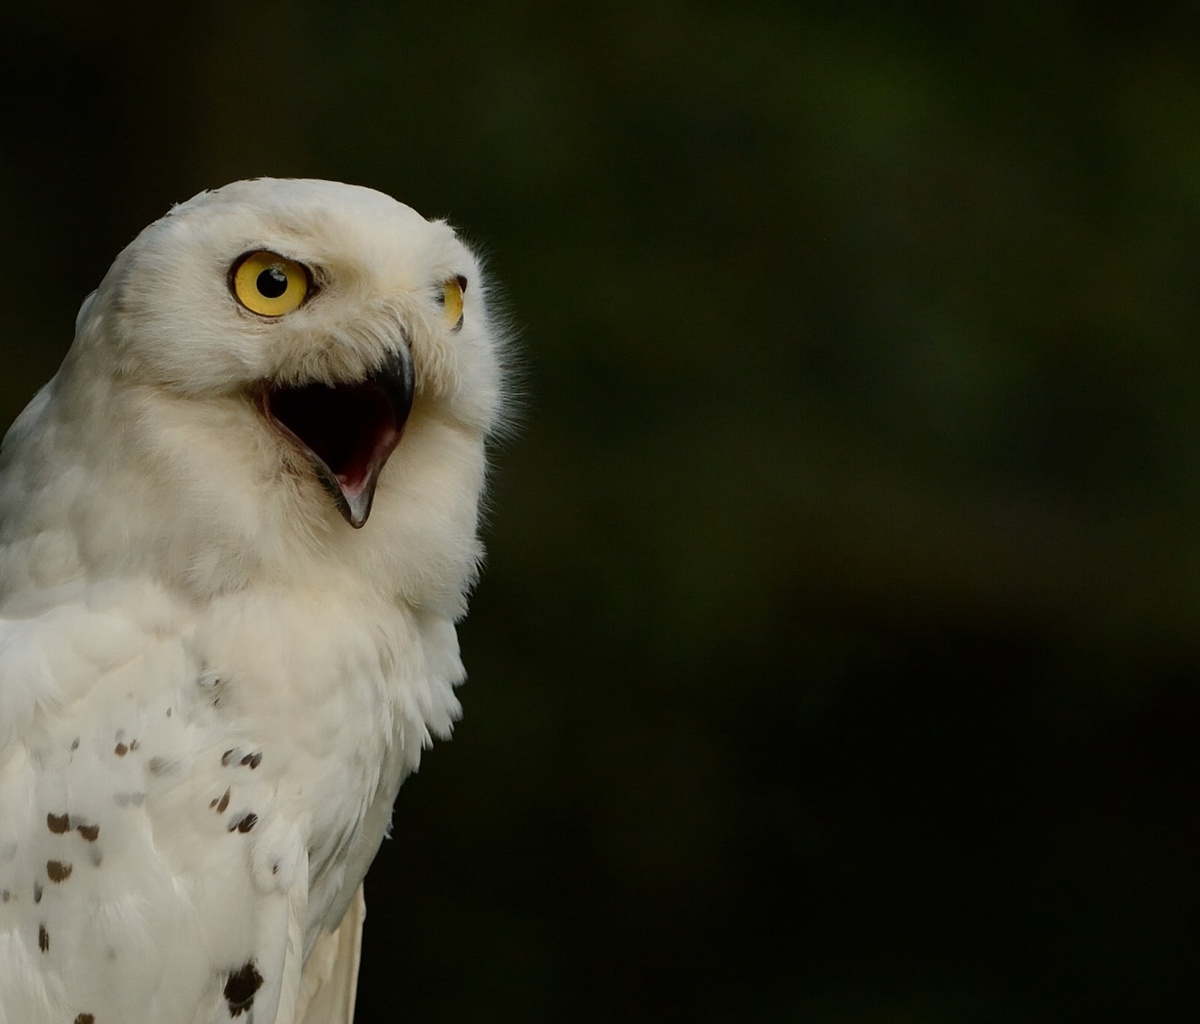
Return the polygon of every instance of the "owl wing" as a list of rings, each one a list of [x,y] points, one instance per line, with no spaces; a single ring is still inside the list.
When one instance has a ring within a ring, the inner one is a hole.
[[[197,669],[159,601],[131,600],[128,592],[105,597],[93,588],[89,600],[70,601],[26,618],[0,618],[0,1024],[60,1024],[64,1021],[144,1020],[162,1024],[294,1023],[275,1012],[280,1001],[295,1003],[308,909],[308,862],[300,830],[281,808],[287,781],[256,758],[257,750],[226,725],[218,707],[220,683]]]
[[[352,1024],[354,1013],[365,909],[364,888],[360,885],[351,904],[338,928],[321,936],[305,964],[300,982],[300,990],[294,1017],[295,1024]],[[281,1016],[277,1024],[285,1024]]]

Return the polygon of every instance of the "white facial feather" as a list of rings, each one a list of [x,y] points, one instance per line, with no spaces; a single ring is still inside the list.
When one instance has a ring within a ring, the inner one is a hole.
[[[452,689],[463,677],[454,628],[481,559],[477,528],[487,439],[503,409],[501,350],[479,264],[451,230],[370,189],[325,182],[262,179],[201,193],[144,230],[120,255],[79,314],[75,341],[60,370],[13,425],[0,452],[0,1024],[141,1019],[196,1024],[237,1019],[294,1024],[305,1007],[353,1006],[353,971],[328,964],[331,949],[357,960],[357,913],[337,941],[323,942],[320,974],[300,979],[307,951],[340,922],[383,835],[397,788],[433,735],[446,735],[459,709]],[[251,311],[234,281],[240,258],[257,251],[302,268],[308,289],[301,304],[278,316]]]

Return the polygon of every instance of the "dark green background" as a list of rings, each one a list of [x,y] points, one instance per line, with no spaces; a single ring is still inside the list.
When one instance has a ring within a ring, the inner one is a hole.
[[[524,408],[519,435],[500,449],[487,533],[491,558],[462,637],[471,675],[456,741],[436,749],[399,798],[395,835],[372,870],[360,1022],[1036,1022],[1175,1019],[1195,1002],[1200,954],[1200,528],[1200,20],[1194,4],[912,4],[459,2],[439,5],[290,0],[273,4],[53,4],[7,14],[0,36],[1,417],[7,423],[63,356],[76,306],[139,227],[201,188],[256,174],[327,176],[372,185],[457,224],[486,251],[518,327]]]

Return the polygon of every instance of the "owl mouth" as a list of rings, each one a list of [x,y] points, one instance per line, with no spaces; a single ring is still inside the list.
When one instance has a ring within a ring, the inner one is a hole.
[[[380,471],[400,440],[413,401],[414,377],[411,356],[403,347],[381,367],[361,380],[343,383],[268,384],[260,394],[264,415],[307,457],[323,487],[333,499],[339,512],[353,528],[362,528],[369,516]]]

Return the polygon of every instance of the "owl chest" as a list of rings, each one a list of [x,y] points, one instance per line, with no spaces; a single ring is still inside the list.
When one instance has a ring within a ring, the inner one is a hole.
[[[45,635],[32,628],[10,638],[0,662],[13,738],[0,751],[0,886],[9,896],[0,906],[0,927],[48,977],[77,962],[108,964],[109,950],[132,969],[158,978],[178,956],[180,977],[193,978],[197,992],[219,972],[262,954],[263,934],[286,935],[286,918],[275,919],[299,892],[307,892],[307,942],[336,922],[379,846],[399,780],[414,767],[428,733],[427,716],[441,693],[443,718],[453,709],[452,676],[431,669],[430,651],[442,649],[451,669],[457,660],[444,635],[436,645],[401,616],[370,615],[348,602],[292,602],[215,602],[210,618],[166,617],[122,632],[129,616],[85,610]],[[43,691],[15,689],[46,649],[54,675]],[[216,967],[188,960],[196,947],[222,951]],[[182,1006],[196,993],[182,985],[169,996]],[[0,966],[0,988],[17,986],[18,964],[10,978]]]
[[[403,686],[386,670],[391,660],[361,636],[324,636],[315,628],[286,645],[280,633],[268,630],[257,640],[231,630],[204,631],[202,624],[195,634],[149,640],[121,665],[92,676],[89,688],[64,707],[35,714],[20,737],[48,814],[89,823],[113,817],[145,822],[154,846],[180,875],[206,872],[207,862],[236,856],[226,837],[246,837],[244,845],[270,861],[270,887],[290,882],[280,870],[304,856],[315,863],[331,860],[354,839],[378,793],[400,769],[393,764],[394,724],[402,716]]]

